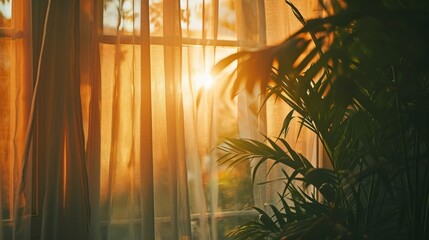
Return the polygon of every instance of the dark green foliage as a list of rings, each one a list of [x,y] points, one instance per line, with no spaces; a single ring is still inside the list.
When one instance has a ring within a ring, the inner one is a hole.
[[[241,77],[234,82],[237,91],[243,83],[249,90],[260,84],[267,92],[267,98],[275,97],[287,103],[293,110],[286,115],[278,139],[266,138],[266,142],[244,139],[227,139],[220,149],[225,153],[218,162],[232,166],[244,161],[257,161],[253,174],[269,159],[291,171],[284,171],[285,190],[279,194],[279,201],[283,203],[281,209],[271,206],[273,215],[269,215],[261,209],[255,208],[260,214],[260,219],[238,227],[228,236],[238,239],[429,239],[429,151],[429,45],[427,39],[429,33],[429,3],[424,0],[360,0],[337,1],[333,0],[329,17],[306,21],[292,4],[286,1],[303,24],[302,29],[279,45],[253,52],[241,52],[224,59],[215,67],[215,71],[220,71],[238,58],[241,64],[237,70]],[[307,128],[316,134],[323,148],[331,167],[321,168],[314,167],[307,158],[294,150],[284,137],[292,120],[297,118],[303,128]],[[308,187],[315,187],[315,193],[309,195]]]

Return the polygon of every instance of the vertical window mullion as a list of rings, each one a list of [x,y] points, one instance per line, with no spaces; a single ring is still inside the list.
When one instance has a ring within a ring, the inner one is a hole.
[[[152,112],[151,105],[152,101],[151,96],[150,47],[149,0],[142,0],[141,5],[141,85],[141,130],[140,134],[141,138],[140,143],[141,159],[142,205],[143,218],[142,221],[142,229],[146,239],[150,240],[155,239],[155,224],[154,201],[154,184],[153,179],[154,175],[153,170],[152,127]]]

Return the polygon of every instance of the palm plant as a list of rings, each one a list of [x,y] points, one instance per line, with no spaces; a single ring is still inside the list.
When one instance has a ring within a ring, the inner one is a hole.
[[[272,215],[259,208],[255,208],[260,214],[260,219],[237,227],[228,236],[237,239],[429,239],[429,168],[428,163],[429,125],[429,49],[424,36],[428,36],[429,4],[423,0],[362,1],[356,0],[333,1],[324,9],[330,13],[328,17],[306,21],[290,1],[286,1],[295,15],[303,24],[303,28],[279,45],[255,51],[240,52],[224,59],[216,65],[214,71],[220,71],[236,60],[240,62],[233,88],[236,92],[244,84],[248,90],[260,85],[267,98],[277,97],[293,108],[285,117],[281,132],[286,134],[292,119],[298,119],[301,128],[308,128],[318,137],[330,166],[323,168],[313,166],[307,158],[293,149],[283,136],[273,139],[267,137],[265,142],[246,139],[227,139],[219,148],[224,153],[218,162],[234,166],[244,161],[257,161],[253,173],[254,177],[260,166],[269,161],[292,171],[283,170],[284,191],[279,194],[280,208],[271,205]],[[316,188],[316,194],[309,194],[305,189],[308,185]]]

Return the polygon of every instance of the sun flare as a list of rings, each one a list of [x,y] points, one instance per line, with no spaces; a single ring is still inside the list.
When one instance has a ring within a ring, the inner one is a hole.
[[[197,77],[196,78],[196,82],[197,86],[198,89],[202,88],[207,89],[211,88],[213,84],[213,78],[210,74],[206,73],[195,76]]]

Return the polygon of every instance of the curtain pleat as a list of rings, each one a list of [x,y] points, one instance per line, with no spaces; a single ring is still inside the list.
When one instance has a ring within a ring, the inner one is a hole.
[[[183,106],[182,101],[182,52],[181,29],[180,21],[181,19],[180,5],[179,1],[171,0],[164,0],[163,5],[163,33],[165,41],[164,50],[165,95],[166,109],[165,107],[166,117],[166,149],[167,155],[165,161],[168,166],[168,173],[169,196],[171,209],[170,212],[171,221],[169,228],[171,232],[170,239],[177,239],[190,238],[191,234],[190,225],[190,217],[188,204],[187,175],[186,160],[185,155]],[[164,194],[159,193],[157,197],[164,197]],[[165,227],[156,231],[165,231]],[[160,78],[155,81],[162,81]]]
[[[80,61],[81,93],[83,120],[86,139],[86,158],[89,186],[90,218],[90,226],[89,239],[100,240],[100,181],[101,139],[101,74],[98,29],[102,19],[102,9],[100,1],[84,0],[80,0]]]
[[[15,29],[14,36],[8,41],[12,42],[11,57],[15,63],[11,65],[11,79],[10,77],[11,88],[9,93],[10,105],[10,130],[9,134],[10,138],[9,145],[11,148],[9,156],[9,161],[12,167],[9,168],[11,176],[9,184],[10,192],[8,206],[9,204],[9,217],[5,218],[6,221],[10,219],[11,225],[4,221],[5,214],[0,214],[0,239],[28,239],[31,235],[31,216],[33,212],[32,205],[33,190],[32,173],[33,166],[32,155],[26,159],[27,153],[33,150],[33,146],[30,141],[27,152],[26,150],[26,128],[30,114],[30,108],[32,92],[32,78],[33,74],[32,61],[32,53],[31,19],[23,17],[31,14],[31,4],[25,1],[18,1],[16,6],[12,9],[14,18],[13,20]],[[0,206],[4,206],[0,195]],[[0,185],[2,185],[1,180],[4,177],[0,177]],[[3,230],[3,225],[7,228]],[[1,116],[4,117],[4,111]]]
[[[33,120],[37,130],[27,137],[33,137],[37,151],[36,156],[39,165],[44,171],[44,177],[41,181],[44,190],[42,211],[43,216],[41,230],[41,239],[87,239],[89,230],[89,200],[88,183],[84,151],[85,150],[81,111],[79,63],[79,4],[75,1],[65,2],[54,0],[49,3],[47,22],[45,47],[41,51],[40,75],[35,92],[35,115]]]
[[[265,2],[266,41],[268,45],[277,44],[301,28],[302,25],[291,12],[289,7],[281,1],[270,0]],[[314,166],[318,166],[318,162],[320,151],[315,134],[304,128],[300,129],[300,124],[297,120],[290,124],[286,139],[293,149],[301,153],[309,159]],[[267,136],[274,138],[278,137],[284,118],[291,109],[286,103],[270,98],[266,104],[266,116]],[[262,190],[263,194],[258,195],[260,203],[267,203],[275,205],[279,204],[277,192],[281,192],[285,185],[280,181],[274,181],[268,185]],[[317,1],[306,0],[304,1],[295,0],[291,1],[300,11],[305,18],[309,19],[321,16],[322,12],[319,6],[321,4]],[[261,170],[258,177],[267,181],[278,179],[284,177],[280,167],[276,166],[272,167],[270,162],[266,168]],[[271,173],[267,175],[269,169]]]
[[[259,86],[257,87],[251,92],[246,92],[244,91],[238,94],[238,131],[241,138],[257,139],[264,142],[263,135],[267,135],[265,121],[266,123],[266,118],[265,114],[266,110],[262,103],[264,99],[264,94],[261,94]],[[265,14],[264,1],[256,1],[240,0],[237,13],[237,20],[241,27],[237,32],[237,37],[241,43],[243,41],[242,50],[247,50],[266,46],[265,20],[264,22]],[[257,185],[253,187],[255,205],[261,208],[265,208],[266,198],[265,200],[266,186]],[[266,177],[264,174],[260,174],[255,177],[255,182],[264,182]],[[260,167],[260,172],[265,172],[267,167],[264,165]],[[249,174],[253,169],[255,163],[252,163],[248,170]],[[259,79],[246,79],[249,81],[259,81]],[[236,77],[240,78],[243,76],[238,76]]]

